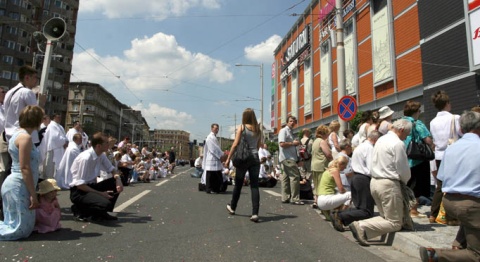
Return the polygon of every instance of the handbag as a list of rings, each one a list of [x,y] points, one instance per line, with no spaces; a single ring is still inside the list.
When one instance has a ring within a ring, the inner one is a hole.
[[[435,159],[435,156],[433,151],[429,145],[423,142],[423,140],[419,140],[419,142],[416,142],[416,138],[415,133],[416,133],[415,122],[413,123],[412,132],[412,138],[407,148],[407,154],[408,158],[416,160],[432,161],[431,160]]]
[[[447,145],[448,146],[452,144],[458,140],[458,134],[456,133],[455,122],[455,117],[453,114],[452,117],[450,129],[450,133]]]
[[[237,168],[246,169],[254,158],[254,157],[250,149],[246,140],[246,133],[245,126],[243,126],[243,130],[240,141],[236,148],[234,153],[232,159],[233,166]]]

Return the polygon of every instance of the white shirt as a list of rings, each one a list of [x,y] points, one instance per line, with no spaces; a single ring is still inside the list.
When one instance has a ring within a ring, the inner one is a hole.
[[[70,187],[94,183],[96,182],[97,176],[99,176],[101,170],[110,173],[114,170],[114,167],[110,161],[105,154],[97,155],[92,148],[84,151],[77,156],[74,161],[70,170],[72,174],[72,182],[70,183]]]
[[[0,133],[4,131],[5,127],[5,118],[4,113],[5,115],[4,108],[3,104],[0,104]]]
[[[78,133],[80,133],[79,131],[74,128],[70,128],[66,134],[67,140],[68,138],[69,143],[71,143],[75,144],[75,142],[73,140],[73,136]]]
[[[123,155],[120,161],[121,162],[123,163],[132,162],[132,160],[128,153],[127,153]],[[133,167],[132,163],[131,165],[130,163],[127,167],[127,168],[132,169]]]
[[[458,138],[461,134],[459,121],[460,117],[459,115],[454,115],[449,112],[445,111],[439,111],[436,116],[430,123],[430,132],[433,138],[433,142],[435,146],[435,152],[434,150],[436,160],[442,160],[443,156],[448,144],[448,139],[452,137],[453,134],[450,134],[453,115],[455,118],[455,131]]]
[[[369,140],[366,140],[366,141],[358,146],[353,152],[351,160],[351,165],[354,172],[359,173],[360,173],[367,176],[371,176],[370,172],[371,168],[372,155],[374,146],[373,145]]]
[[[263,157],[268,158],[268,157],[270,154],[268,150],[262,147],[260,147],[258,151],[259,159],[261,160]]]
[[[386,134],[378,139],[373,150],[371,169],[371,176],[374,178],[380,178],[403,181],[406,184],[410,178],[411,174],[407,156],[404,142],[392,131],[390,131]]]
[[[221,149],[219,145],[218,141],[214,133],[212,132],[206,137],[206,142],[204,146],[204,154],[202,166],[205,171],[220,171],[223,169],[223,165],[221,161],[220,160],[221,157],[224,153]]]
[[[37,101],[34,92],[29,88],[23,88],[23,85],[20,83],[12,89],[7,92],[5,96],[4,102],[5,118],[5,132],[7,140],[11,137],[16,129],[19,128],[19,116],[21,112],[26,106],[31,105],[37,105]],[[32,135],[32,141],[37,144],[38,141],[38,133],[34,132]],[[13,96],[11,95],[20,88]]]
[[[201,169],[202,165],[202,162],[203,158],[199,157],[195,160],[194,166],[196,167],[200,167]]]

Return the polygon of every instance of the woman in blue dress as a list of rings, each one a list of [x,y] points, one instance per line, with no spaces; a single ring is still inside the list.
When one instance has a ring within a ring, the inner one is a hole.
[[[39,129],[44,113],[40,107],[36,106],[28,106],[20,113],[19,120],[20,127],[9,140],[8,150],[12,158],[12,173],[7,177],[2,186],[1,191],[3,202],[4,221],[0,221],[0,240],[15,240],[28,237],[33,230],[35,222],[35,209],[39,204],[35,190],[38,178],[38,171],[40,154],[37,148],[33,144],[31,136],[32,132]]]

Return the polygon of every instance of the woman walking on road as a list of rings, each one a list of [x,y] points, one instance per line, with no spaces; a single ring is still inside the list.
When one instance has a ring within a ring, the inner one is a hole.
[[[242,118],[242,125],[238,128],[235,139],[230,150],[228,157],[224,164],[228,168],[232,156],[240,142],[243,133],[250,150],[254,157],[252,161],[244,168],[236,167],[235,184],[230,204],[227,204],[227,209],[230,214],[234,215],[241,192],[246,172],[249,172],[252,206],[252,215],[250,221],[257,222],[259,218],[258,215],[260,205],[259,200],[260,199],[258,181],[259,179],[260,163],[258,155],[258,148],[260,148],[262,144],[262,138],[261,131],[254,112],[250,107],[244,110]]]

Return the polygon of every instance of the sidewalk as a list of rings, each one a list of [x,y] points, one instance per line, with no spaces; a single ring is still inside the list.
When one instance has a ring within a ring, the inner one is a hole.
[[[414,224],[414,231],[402,231],[387,235],[381,238],[369,239],[370,247],[365,247],[365,249],[374,252],[376,248],[381,247],[390,246],[395,249],[412,258],[412,261],[420,261],[419,252],[419,248],[423,246],[427,247],[442,248],[451,248],[452,243],[456,236],[459,226],[451,226],[434,223],[433,224],[429,223],[428,217],[424,218],[413,218]],[[426,214],[430,214],[430,206],[422,206],[418,208],[419,212]],[[347,238],[355,242],[356,241],[348,229],[342,233]],[[375,207],[375,215],[379,215],[377,210]]]
[[[430,224],[428,218],[414,218],[415,227],[415,231],[403,231],[395,233],[392,245],[392,247],[410,256],[419,258],[419,247],[424,246],[438,248],[447,248],[451,249],[453,240],[455,239],[459,226],[449,226],[436,223]],[[419,210],[422,214],[430,214],[430,206],[422,206]]]

